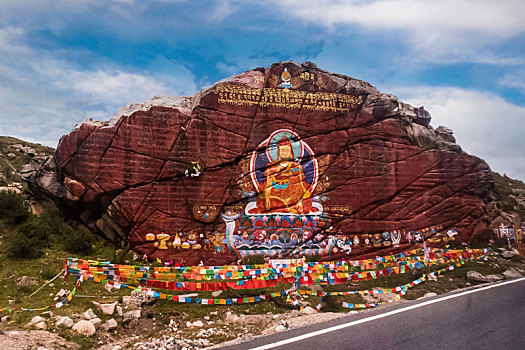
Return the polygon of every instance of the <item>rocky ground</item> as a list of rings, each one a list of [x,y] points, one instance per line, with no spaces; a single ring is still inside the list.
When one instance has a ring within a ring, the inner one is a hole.
[[[79,295],[66,307],[37,312],[20,311],[1,317],[0,330],[0,347],[8,349],[100,349],[107,350],[130,349],[196,349],[207,348],[227,342],[245,341],[257,336],[271,334],[339,317],[347,313],[367,312],[367,310],[353,311],[341,308],[341,304],[324,298],[320,313],[313,308],[319,304],[319,297],[304,297],[299,300],[304,307],[300,312],[284,301],[282,305],[266,302],[244,306],[220,306],[184,305],[155,299],[140,291],[133,292],[101,288],[103,296],[98,295],[97,302]],[[516,251],[501,248],[487,262],[472,262],[409,290],[404,299],[423,298],[482,283],[489,283],[525,276],[525,264]],[[343,288],[357,290],[392,287],[400,282],[405,283],[418,276],[406,274],[406,276],[395,276],[348,285]],[[391,295],[363,296],[363,302],[374,302],[389,299]],[[90,293],[95,287],[86,282],[83,286],[84,292]],[[62,288],[55,296],[58,300],[68,292]],[[32,283],[31,278],[19,278],[18,283]],[[389,308],[387,303],[378,307]]]

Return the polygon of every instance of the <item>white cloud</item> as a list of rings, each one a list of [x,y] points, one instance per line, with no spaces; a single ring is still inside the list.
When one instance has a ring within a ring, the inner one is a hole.
[[[145,101],[158,94],[172,95],[191,94],[196,90],[193,74],[182,66],[174,66],[169,76],[156,76],[150,73],[124,71],[120,68],[106,66],[95,70],[83,70],[73,66],[68,62],[54,56],[53,52],[31,48],[24,44],[25,32],[19,28],[0,28],[0,81],[0,104],[2,108],[0,115],[0,134],[13,136],[42,143],[54,147],[62,135],[69,132],[75,124],[88,117],[104,120],[108,120],[122,105]]]
[[[444,125],[453,129],[457,142],[465,151],[486,160],[493,170],[525,181],[525,107],[514,105],[491,93],[465,90],[457,88],[445,88],[424,86],[411,88],[390,88],[389,91],[395,94],[402,100],[416,106],[423,106],[431,113],[432,119],[431,125],[435,127]]]
[[[506,0],[502,1],[484,0],[446,0],[424,1],[402,0],[377,0],[373,1],[351,0],[330,0],[326,1],[306,0],[275,0],[272,6],[279,6],[284,16],[292,16],[313,24],[320,24],[329,28],[341,25],[357,25],[367,30],[382,33],[393,30],[402,32],[405,38],[417,52],[426,52],[428,61],[465,56],[469,59],[475,59],[476,55],[470,49],[493,45],[497,42],[522,34],[525,30],[525,22],[522,15],[525,11],[525,2],[521,0]],[[512,58],[492,57],[490,61],[513,60]]]

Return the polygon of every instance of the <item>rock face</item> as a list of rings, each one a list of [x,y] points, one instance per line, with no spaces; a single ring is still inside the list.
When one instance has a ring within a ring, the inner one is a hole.
[[[457,233],[456,239],[467,240],[477,232],[487,227],[486,208],[493,179],[488,165],[479,158],[465,154],[456,143],[451,130],[445,127],[434,130],[430,125],[430,115],[423,107],[415,108],[398,100],[395,96],[381,93],[368,83],[322,70],[311,63],[281,62],[266,68],[258,68],[219,82],[191,97],[155,97],[148,103],[126,106],[108,122],[85,122],[61,138],[55,157],[33,168],[26,167],[24,175],[30,185],[51,197],[79,219],[108,238],[150,258],[175,261],[182,258],[189,264],[216,264],[229,263],[249,255],[269,255],[275,257],[317,255],[323,259],[381,253],[408,248],[422,232],[432,244],[438,244]]]

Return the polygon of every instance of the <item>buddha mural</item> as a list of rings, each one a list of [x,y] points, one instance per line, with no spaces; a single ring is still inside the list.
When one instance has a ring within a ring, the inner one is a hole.
[[[288,213],[293,214],[314,214],[322,212],[322,206],[312,201],[318,174],[318,167],[312,151],[295,133],[289,130],[283,129],[275,132],[260,145],[259,149],[254,152],[251,163],[251,172],[252,180],[258,192],[257,200],[249,203],[246,209],[246,214]]]

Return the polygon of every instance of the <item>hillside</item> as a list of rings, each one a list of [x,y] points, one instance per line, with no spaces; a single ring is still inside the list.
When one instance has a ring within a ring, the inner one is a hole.
[[[0,191],[9,188],[13,189],[16,193],[27,192],[27,186],[20,176],[20,172],[24,165],[28,164],[33,160],[43,159],[44,158],[53,155],[55,150],[53,148],[29,142],[8,136],[0,136]]]

